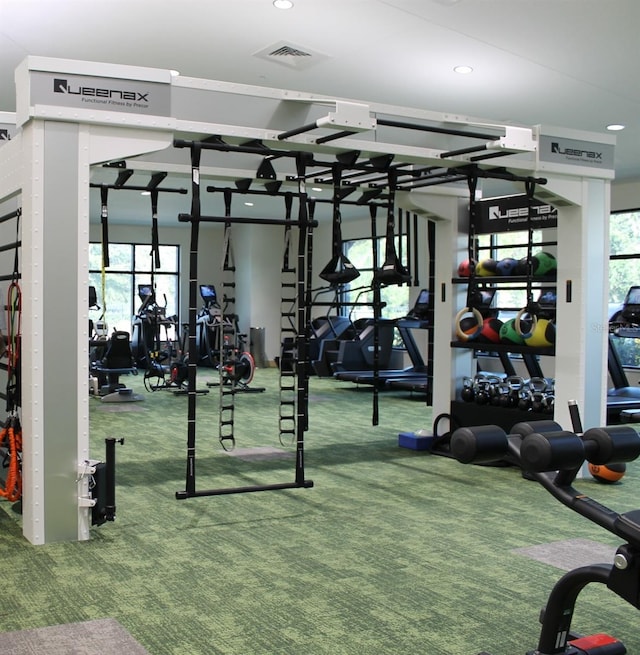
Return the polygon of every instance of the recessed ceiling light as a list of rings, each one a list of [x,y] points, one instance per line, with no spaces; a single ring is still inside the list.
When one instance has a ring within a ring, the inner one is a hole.
[[[289,9],[293,7],[293,2],[290,0],[274,0],[273,2],[273,6],[279,9]]]
[[[142,190],[141,195],[146,196],[152,195],[150,191],[143,191]]]
[[[250,207],[254,206],[254,203],[252,202],[245,202],[244,205]]]
[[[473,72],[473,68],[469,66],[463,65],[458,66],[454,67],[453,71],[459,74],[469,74]]]
[[[610,131],[619,131],[625,129],[625,125],[619,124],[609,124],[606,129]]]
[[[180,75],[180,72],[176,70],[172,69],[168,72],[170,72],[171,76],[176,77]]]
[[[321,192],[323,189],[319,187],[312,187],[312,191],[317,192]]]

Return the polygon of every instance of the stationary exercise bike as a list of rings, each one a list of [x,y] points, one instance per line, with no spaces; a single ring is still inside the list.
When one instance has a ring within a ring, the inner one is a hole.
[[[204,304],[196,317],[196,340],[199,356],[199,363],[215,367],[220,373],[218,382],[211,382],[206,386],[231,385],[236,391],[255,392],[262,392],[265,388],[249,387],[255,372],[255,363],[252,354],[245,350],[247,335],[239,332],[239,322],[237,314],[227,313],[226,297],[224,309],[218,302],[215,288],[212,284],[200,285],[200,294]]]
[[[640,608],[640,509],[620,514],[592,499],[572,486],[585,461],[597,464],[632,461],[640,455],[640,435],[630,427],[623,425],[590,429],[578,436],[582,430],[577,407],[573,402],[570,406],[574,432],[564,431],[556,422],[549,420],[527,422],[516,424],[508,435],[496,425],[458,428],[451,436],[451,454],[462,463],[489,463],[509,456],[564,505],[626,541],[617,551],[612,564],[597,564],[581,567],[568,572],[556,583],[541,614],[542,627],[537,648],[526,655],[623,655],[628,652],[622,642],[607,634],[581,636],[571,632],[571,622],[578,595],[588,584],[596,582],[604,584],[613,592],[636,608]]]

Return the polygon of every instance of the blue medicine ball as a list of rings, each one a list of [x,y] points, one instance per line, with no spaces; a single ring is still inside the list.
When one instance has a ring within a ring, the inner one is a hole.
[[[515,270],[519,261],[514,258],[509,257],[501,259],[497,262],[496,269],[498,275],[505,276],[510,276],[515,274]]]

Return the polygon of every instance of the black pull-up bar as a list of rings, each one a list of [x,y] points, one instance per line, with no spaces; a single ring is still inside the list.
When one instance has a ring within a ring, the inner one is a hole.
[[[184,188],[161,188],[156,186],[159,182],[152,186],[153,180],[152,176],[152,182],[148,185],[120,185],[116,183],[112,184],[90,183],[90,188],[103,188],[115,190],[146,191],[151,191],[155,189],[156,191],[164,193],[187,194],[188,190]]]
[[[378,125],[423,131],[448,135],[489,140],[495,140],[496,134],[491,135],[483,133],[466,131],[448,128],[443,128],[411,123],[402,121],[398,121],[380,118],[375,118]]]
[[[243,224],[257,224],[284,226],[307,227],[317,227],[318,223],[316,220],[292,220],[268,218],[250,217],[216,216],[209,216],[203,215],[197,216],[181,213],[178,216],[178,222],[226,223]]]

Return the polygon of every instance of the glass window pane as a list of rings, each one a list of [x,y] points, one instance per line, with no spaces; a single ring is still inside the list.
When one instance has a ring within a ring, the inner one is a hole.
[[[609,302],[611,306],[618,305],[622,303],[630,287],[640,285],[640,272],[638,264],[638,259],[615,259],[609,261]]]
[[[135,271],[151,271],[152,267],[151,246],[148,244],[135,244]]]
[[[106,321],[109,333],[115,329],[131,332],[131,293],[130,278],[129,274],[107,273],[105,281],[105,292],[103,297],[101,273],[91,273],[89,277],[89,284],[96,287],[97,299],[100,310],[90,310],[90,316],[94,321],[99,318]]]
[[[640,211],[633,211],[631,212],[617,213],[612,215],[610,219],[610,255],[630,255],[628,254],[640,255]]]
[[[131,270],[132,264],[132,250],[130,244],[111,243],[109,246],[109,264],[108,271],[127,271]]]

